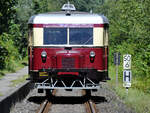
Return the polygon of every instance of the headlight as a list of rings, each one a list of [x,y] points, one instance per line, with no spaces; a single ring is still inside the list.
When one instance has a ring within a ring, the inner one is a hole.
[[[95,57],[95,52],[93,51],[90,52],[90,57]]]
[[[44,63],[46,63],[47,55],[46,51],[42,51],[41,56],[43,64]]]
[[[41,56],[41,57],[46,58],[47,56],[47,55],[46,51],[42,51]]]

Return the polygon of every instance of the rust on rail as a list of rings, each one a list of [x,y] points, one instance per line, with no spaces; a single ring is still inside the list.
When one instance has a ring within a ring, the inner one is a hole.
[[[88,100],[83,104],[85,104],[86,112],[89,113],[97,113],[96,105],[90,98],[91,94],[88,92],[90,91],[82,90],[82,95],[87,96]]]
[[[41,104],[39,110],[35,113],[48,113],[50,108],[52,105],[52,104],[48,99],[48,98]],[[56,94],[56,90],[53,90],[52,93],[52,95],[55,95]]]

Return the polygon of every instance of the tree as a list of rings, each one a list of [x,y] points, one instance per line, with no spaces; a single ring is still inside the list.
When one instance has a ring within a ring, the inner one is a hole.
[[[7,29],[9,25],[10,21],[14,16],[15,11],[14,6],[16,4],[16,0],[1,0],[0,3],[1,8],[0,9],[0,34],[3,34],[1,33],[9,30]]]

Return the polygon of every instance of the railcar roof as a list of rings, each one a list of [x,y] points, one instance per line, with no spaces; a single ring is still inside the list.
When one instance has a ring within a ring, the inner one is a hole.
[[[108,20],[104,15],[96,14],[92,13],[84,12],[71,11],[70,15],[71,14],[72,15],[68,16],[66,15],[66,11],[62,11],[58,12],[51,12],[47,13],[39,14],[33,16],[29,19],[28,24],[109,24]]]

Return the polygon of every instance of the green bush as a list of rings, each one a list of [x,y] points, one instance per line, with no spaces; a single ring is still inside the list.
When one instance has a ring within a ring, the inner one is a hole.
[[[19,57],[19,54],[17,49],[14,45],[14,42],[11,38],[13,37],[9,34],[5,33],[3,33],[0,38],[0,42],[1,46],[2,54],[0,54],[1,61],[0,65],[1,63],[1,69],[5,69],[6,68],[10,71],[14,71],[16,66],[15,65],[15,61],[16,63],[19,59],[18,55]]]
[[[132,73],[132,87],[137,88],[144,91],[145,92],[150,92],[150,86],[148,84],[150,81],[150,76],[149,78],[150,72],[150,67],[148,62],[149,56],[149,52],[145,53],[147,52],[138,52],[136,51],[138,44],[134,43],[131,43],[123,42],[121,45],[115,46],[115,50],[112,46],[109,48],[110,52],[109,57],[110,67],[114,66],[113,61],[113,53],[116,52],[116,51],[121,53],[121,63],[119,67],[119,79],[122,84],[123,70],[123,58],[122,58],[124,54],[131,54],[132,56],[132,64],[131,62],[132,66],[131,65]]]

